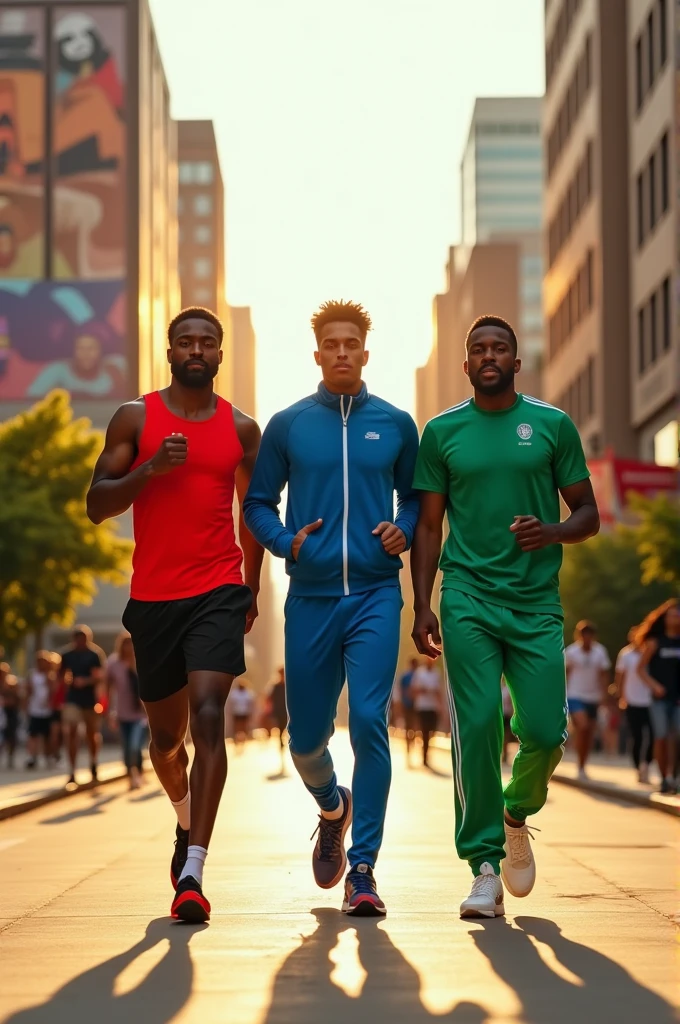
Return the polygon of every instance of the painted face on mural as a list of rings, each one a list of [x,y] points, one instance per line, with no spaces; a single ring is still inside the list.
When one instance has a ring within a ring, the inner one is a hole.
[[[101,345],[98,339],[91,334],[84,333],[78,336],[75,341],[73,358],[74,368],[77,374],[86,377],[93,376],[99,371],[102,355]]]
[[[103,44],[94,21],[89,15],[76,13],[64,17],[58,22],[55,32],[58,45],[59,64],[61,68],[77,75],[86,61],[96,69],[105,62],[109,55]]]

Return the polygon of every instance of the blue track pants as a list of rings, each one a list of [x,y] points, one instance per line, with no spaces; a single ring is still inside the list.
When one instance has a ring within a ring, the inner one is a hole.
[[[356,758],[352,786],[354,809],[352,846],[349,853],[350,868],[362,862],[374,866],[381,845],[391,774],[387,719],[397,663],[402,602],[400,588],[394,585],[340,598],[288,597],[285,608],[286,691],[289,716],[290,749],[297,771],[322,810],[334,810],[340,800],[328,742],[333,733],[339,695],[347,678],[348,688],[350,741]]]

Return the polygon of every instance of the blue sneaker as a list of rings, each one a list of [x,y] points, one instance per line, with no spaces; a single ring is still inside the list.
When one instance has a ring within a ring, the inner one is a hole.
[[[352,821],[352,795],[349,789],[342,786],[338,788],[344,804],[343,814],[339,819],[331,820],[319,815],[319,824],[312,837],[318,833],[312,859],[314,877],[318,886],[324,889],[330,889],[340,881],[346,868],[347,860],[344,844],[345,836]]]
[[[345,884],[345,896],[341,912],[348,914],[367,917],[382,916],[386,915],[386,906],[377,894],[376,885],[371,867],[366,864],[359,864],[348,873]]]

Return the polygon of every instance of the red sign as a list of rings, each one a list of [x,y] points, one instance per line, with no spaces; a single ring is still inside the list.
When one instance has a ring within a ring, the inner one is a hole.
[[[588,464],[602,522],[610,524],[620,519],[628,503],[628,495],[632,493],[642,495],[649,498],[661,493],[671,494],[677,492],[679,483],[678,471],[671,467],[659,466],[655,464],[626,459],[619,459],[609,454],[602,458],[590,460]]]

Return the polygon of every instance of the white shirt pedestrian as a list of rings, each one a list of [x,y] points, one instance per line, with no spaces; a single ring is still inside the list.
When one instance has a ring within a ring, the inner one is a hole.
[[[623,680],[622,685],[622,694],[628,706],[633,707],[649,707],[652,702],[652,691],[643,681],[637,672],[641,658],[642,652],[632,645],[628,645],[619,652],[616,663],[616,672],[622,673]]]
[[[606,648],[597,641],[593,641],[588,651],[579,643],[573,643],[566,648],[565,655],[566,666],[568,671],[567,684],[567,695],[569,699],[574,699],[593,704],[599,703],[604,696],[601,678],[601,673],[611,668],[611,662]]]
[[[414,696],[414,707],[416,711],[439,711],[441,704],[441,677],[438,669],[421,666],[414,673],[410,688]]]

